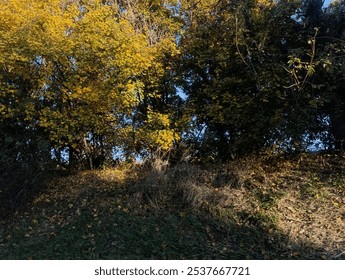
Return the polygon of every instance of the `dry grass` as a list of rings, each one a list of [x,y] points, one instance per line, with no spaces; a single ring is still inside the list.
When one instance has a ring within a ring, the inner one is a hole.
[[[342,156],[332,155],[306,155],[294,160],[280,160],[274,159],[273,164],[271,160],[247,159],[220,166],[214,166],[202,169],[199,167],[186,164],[182,164],[169,169],[154,169],[145,176],[143,180],[137,182],[137,197],[148,197],[154,208],[159,209],[166,207],[172,203],[171,199],[177,199],[191,209],[206,209],[217,218],[234,221],[240,225],[258,223],[269,231],[281,232],[287,239],[285,246],[286,250],[302,248],[307,244],[325,250],[318,258],[336,259],[345,257],[345,161]]]
[[[122,166],[118,168],[84,172],[54,180],[50,186],[37,195],[30,203],[15,212],[5,221],[1,221],[0,234],[0,258],[103,259],[107,258],[118,259],[132,258],[147,259],[202,259],[345,259],[345,160],[343,156],[330,155],[308,156],[290,160],[276,158],[262,159],[249,158],[223,165],[202,167],[185,163],[169,167],[166,161],[158,157],[149,163],[133,166]]]

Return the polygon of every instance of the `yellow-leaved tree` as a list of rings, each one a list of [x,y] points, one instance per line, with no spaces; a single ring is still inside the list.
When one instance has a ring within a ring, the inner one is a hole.
[[[178,9],[179,1],[174,0],[126,1],[116,1],[118,8],[122,11],[121,18],[128,20],[138,34],[144,36],[153,58],[150,65],[143,73],[140,80],[143,86],[139,99],[138,105],[134,111],[130,122],[127,128],[130,136],[125,144],[125,149],[129,154],[134,152],[146,156],[151,154],[158,150],[168,151],[180,140],[183,129],[187,121],[183,116],[183,101],[177,93],[176,84],[176,70],[180,53],[177,46],[177,39],[181,30],[182,24]]]
[[[145,146],[155,145],[167,150],[178,137],[174,131],[170,119],[170,111],[158,111],[158,105],[154,109],[147,99],[158,100],[164,93],[163,82],[169,62],[167,58],[177,54],[174,39],[177,24],[170,17],[171,7],[164,1],[139,1],[131,3],[127,1],[82,1],[54,0],[50,1],[38,0],[10,0],[0,2],[0,41],[1,99],[0,108],[1,120],[15,116],[34,129],[43,129],[52,147],[56,152],[56,157],[60,156],[59,151],[68,149],[70,165],[77,160],[87,162],[91,169],[106,157],[114,147],[125,147],[131,153],[134,149],[136,139],[145,139],[142,143],[151,142]],[[146,148],[142,144],[139,149]]]

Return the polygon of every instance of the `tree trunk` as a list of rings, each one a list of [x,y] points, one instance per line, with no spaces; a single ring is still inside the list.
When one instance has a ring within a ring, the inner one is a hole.
[[[338,113],[331,115],[331,133],[334,138],[334,147],[336,151],[345,151],[345,112],[338,112]]]

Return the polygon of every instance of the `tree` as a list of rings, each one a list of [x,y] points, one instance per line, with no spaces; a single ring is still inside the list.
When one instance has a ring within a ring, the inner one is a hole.
[[[287,115],[291,114],[292,104],[298,97],[291,96],[287,87],[291,84],[291,80],[285,69],[288,62],[289,50],[299,44],[295,36],[295,30],[299,25],[292,17],[301,1],[187,1],[184,12],[187,28],[182,38],[181,43],[183,50],[183,72],[185,83],[184,87],[188,95],[189,106],[192,115],[196,116],[199,123],[205,123],[208,131],[206,150],[212,152],[215,158],[229,159],[234,154],[241,155],[261,149],[286,139],[292,124],[288,122]]]
[[[177,35],[181,28],[181,22],[177,10],[178,1],[155,0],[153,1],[119,1],[118,3],[125,12],[122,16],[130,21],[137,32],[144,35],[154,55],[153,60],[149,68],[145,71],[141,77],[141,81],[143,86],[138,105],[134,111],[130,122],[131,128],[131,136],[125,147],[126,153],[138,153],[144,156],[148,156],[158,149],[169,150],[176,145],[180,138],[183,131],[184,122],[182,116],[182,99],[178,96],[176,86],[176,66],[179,62],[179,51],[177,47],[176,40]]]
[[[344,96],[345,88],[345,50],[345,29],[344,25],[345,15],[345,1],[334,1],[331,6],[326,12],[326,17],[327,31],[326,35],[327,41],[324,53],[327,61],[330,61],[331,65],[331,71],[328,72],[326,78],[328,82],[328,101],[326,104],[326,112],[330,117],[330,132],[334,139],[334,148],[339,151],[345,151],[345,94]]]
[[[344,61],[343,57],[344,41],[344,28],[343,23],[345,6],[344,1],[336,1],[331,4],[329,8],[325,9],[322,6],[324,1],[312,0],[305,0],[300,11],[301,19],[303,23],[303,28],[301,34],[305,39],[311,41],[314,48],[314,59],[313,63],[309,63],[309,67],[312,67],[313,72],[312,79],[312,89],[310,90],[317,98],[318,105],[314,114],[320,120],[324,120],[325,125],[318,131],[328,132],[329,139],[328,140],[333,146],[335,150],[344,150],[345,136],[345,117],[344,110],[345,106],[344,93]],[[315,34],[311,40],[310,35],[313,31]]]
[[[18,113],[28,122],[28,126],[41,128],[55,150],[69,149],[69,161],[71,165],[81,162],[93,168],[94,163],[110,155],[113,147],[129,146],[129,140],[138,127],[137,113],[141,110],[145,96],[156,99],[156,95],[168,94],[157,91],[162,87],[165,74],[163,67],[169,65],[167,58],[174,56],[174,38],[170,29],[174,24],[169,22],[169,10],[166,1],[152,1],[132,3],[125,1],[64,1],[56,0],[47,2],[40,0],[20,1],[1,1],[1,10],[0,49],[1,53],[0,64],[3,71],[1,79],[3,101],[1,105],[3,121],[18,103]],[[153,118],[160,119],[162,124],[147,133],[147,139],[155,139],[157,145],[167,149],[177,137],[170,126],[170,112],[158,112],[149,104],[145,104],[147,113],[149,107],[153,113],[140,121],[143,123]],[[22,91],[15,90],[19,82]],[[134,19],[132,13],[138,13]],[[31,104],[24,108],[22,104]],[[130,5],[126,10],[123,5]],[[138,133],[143,134],[139,128]]]

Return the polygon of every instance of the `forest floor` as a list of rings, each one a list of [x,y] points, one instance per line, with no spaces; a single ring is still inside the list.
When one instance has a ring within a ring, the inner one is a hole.
[[[239,160],[226,165],[198,166],[185,163],[168,168],[157,159],[151,167],[139,166],[122,166],[95,171],[84,171],[52,180],[21,207],[7,213],[0,221],[0,259],[345,259],[345,157],[340,155],[306,155],[293,159],[269,158]]]

